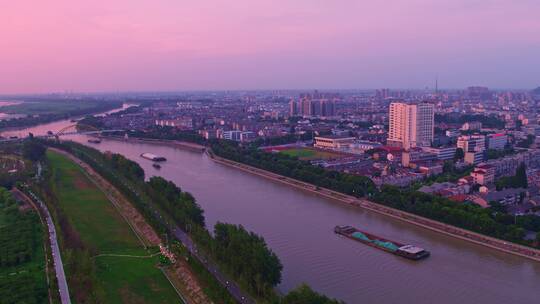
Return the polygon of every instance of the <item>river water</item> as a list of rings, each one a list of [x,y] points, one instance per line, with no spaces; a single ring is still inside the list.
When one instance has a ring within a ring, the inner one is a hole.
[[[496,251],[433,232],[377,214],[352,207],[247,173],[215,163],[204,154],[164,146],[108,140],[103,140],[101,144],[89,144],[86,136],[69,136],[70,139],[92,146],[100,150],[120,153],[137,162],[144,168],[147,176],[159,175],[173,181],[184,190],[191,192],[204,209],[208,227],[212,227],[217,221],[240,224],[264,237],[270,247],[280,258],[284,266],[282,283],[277,288],[285,292],[304,282],[321,292],[349,303],[516,303],[540,303],[540,263]],[[404,243],[410,243],[430,250],[432,254],[428,259],[417,262],[401,258],[334,234],[333,227],[339,224],[348,224],[386,238]],[[45,134],[48,130],[57,131],[71,122],[62,121],[10,133],[4,135]],[[151,162],[139,156],[144,152],[151,152],[168,158],[160,170],[153,168]]]

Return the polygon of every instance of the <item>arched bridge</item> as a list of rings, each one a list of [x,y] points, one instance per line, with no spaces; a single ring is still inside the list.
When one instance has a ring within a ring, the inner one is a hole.
[[[62,136],[71,135],[93,135],[107,133],[121,132],[125,132],[125,130],[119,129],[99,129],[93,126],[81,124],[74,124],[65,127],[61,129],[55,133],[50,131],[43,135],[34,135],[34,137],[39,138],[55,138],[57,139]],[[7,143],[21,141],[28,137],[29,135],[22,137],[15,136],[8,138],[0,138],[0,143]]]
[[[118,129],[99,129],[93,126],[84,124],[74,124],[65,127],[61,129],[55,133],[46,135],[46,137],[58,137],[66,135],[82,134],[85,135],[100,134],[105,133],[122,132],[126,130]]]

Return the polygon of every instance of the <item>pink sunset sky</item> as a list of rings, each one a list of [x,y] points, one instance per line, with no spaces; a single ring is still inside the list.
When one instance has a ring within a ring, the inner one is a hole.
[[[55,1],[0,0],[0,93],[39,93],[65,91],[87,92],[96,91],[125,91],[215,89],[299,89],[381,88],[421,88],[432,85],[437,74],[441,88],[459,88],[470,85],[485,85],[496,88],[531,88],[540,85],[540,4],[539,0],[303,0],[221,0],[207,1],[163,0]]]

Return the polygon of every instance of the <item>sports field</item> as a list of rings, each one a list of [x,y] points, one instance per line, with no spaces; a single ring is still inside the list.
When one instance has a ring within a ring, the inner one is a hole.
[[[51,187],[58,202],[59,207],[67,217],[76,234],[85,247],[90,248],[93,256],[89,258],[95,266],[96,288],[100,290],[99,294],[99,301],[105,303],[176,303],[180,302],[179,298],[174,289],[157,266],[158,256],[147,257],[158,251],[156,249],[146,250],[129,226],[107,198],[84,174],[81,168],[64,156],[54,152],[48,151],[47,156],[52,169]],[[74,281],[70,274],[70,265],[65,265],[69,284]]]
[[[326,159],[337,158],[341,156],[340,154],[328,151],[325,151],[308,148],[295,148],[291,149],[281,150],[280,153],[285,154],[291,156],[297,157],[302,160],[307,160]]]

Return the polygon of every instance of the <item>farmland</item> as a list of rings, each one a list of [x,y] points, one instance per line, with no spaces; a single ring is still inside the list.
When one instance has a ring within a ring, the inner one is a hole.
[[[48,114],[69,114],[74,112],[90,110],[96,107],[100,103],[88,101],[83,102],[79,101],[53,101],[32,101],[15,104],[8,105],[1,107],[0,111],[9,114],[39,115]]]
[[[127,223],[108,200],[104,193],[89,180],[80,167],[64,156],[49,150],[47,157],[51,171],[49,185],[55,204],[57,223],[60,227],[62,237],[61,242],[64,253],[66,270],[72,298],[77,302],[128,303],[172,303],[179,302],[176,292],[157,266],[159,262],[156,248],[145,249],[140,241]]]
[[[0,187],[0,298],[2,303],[42,303],[47,302],[47,284],[45,271],[44,234],[38,215],[33,209],[22,210],[6,189]]]

